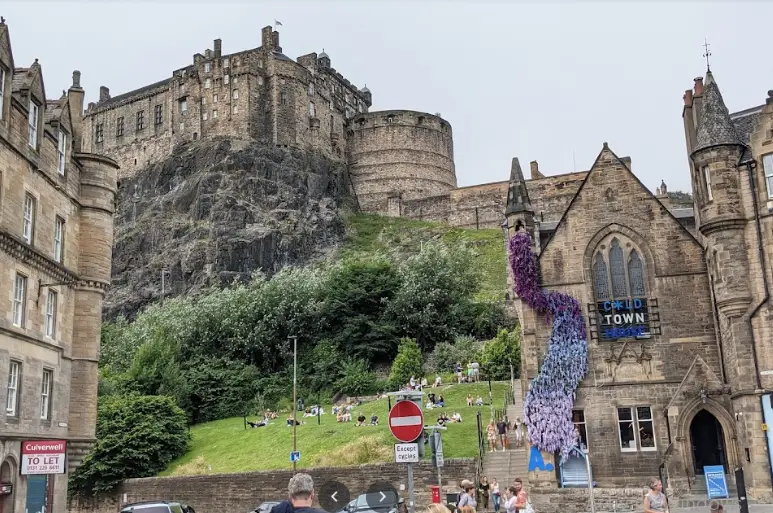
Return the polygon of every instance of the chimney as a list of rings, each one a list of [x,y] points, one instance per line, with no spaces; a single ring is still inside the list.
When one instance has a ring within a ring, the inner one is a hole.
[[[279,43],[279,35],[278,31],[273,31],[272,34],[272,45],[274,49],[278,52],[282,53],[282,49]]]
[[[685,106],[690,107],[692,106],[693,100],[693,94],[692,90],[687,89],[689,90],[686,90],[683,96]]]
[[[110,99],[110,97],[109,88],[105,87],[106,86],[101,86],[100,88],[99,99],[99,103],[101,103]]]
[[[261,33],[262,41],[262,47],[264,51],[269,51],[273,50],[274,46],[274,40],[272,34],[273,30],[271,26],[267,26],[262,29]]]
[[[773,90],[769,90],[768,93],[768,97],[766,100],[766,104],[770,104],[773,103]]]
[[[703,77],[698,77],[694,79],[694,95],[697,96],[702,96],[703,90]]]
[[[545,178],[544,177],[544,176],[539,170],[538,163],[536,160],[530,162],[530,175],[531,179]]]
[[[216,58],[221,58],[222,43],[221,39],[216,39],[215,38],[213,48],[214,46],[214,57]]]
[[[68,91],[68,102],[71,114],[72,138],[73,152],[82,152],[83,115],[84,99],[85,93],[80,84],[81,72],[76,70],[72,76],[72,84]]]

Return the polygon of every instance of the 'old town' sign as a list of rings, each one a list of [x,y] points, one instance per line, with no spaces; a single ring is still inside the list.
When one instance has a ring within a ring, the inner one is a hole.
[[[591,334],[593,338],[603,340],[614,340],[624,338],[632,338],[645,337],[655,334],[659,334],[659,316],[657,312],[657,300],[645,298],[629,298],[629,299],[601,301],[589,305],[589,323],[591,327]]]

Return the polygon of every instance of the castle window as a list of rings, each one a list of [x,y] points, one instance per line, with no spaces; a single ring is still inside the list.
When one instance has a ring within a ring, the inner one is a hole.
[[[259,59],[257,62],[259,68],[263,68],[263,60]]]
[[[228,57],[224,57],[226,58],[223,58],[223,67],[226,68],[230,67],[230,60]]]
[[[116,131],[116,136],[120,136],[119,137],[124,135],[124,117],[119,117],[117,118]]]
[[[207,112],[203,112],[202,115],[202,120],[206,121],[208,118],[208,114]]]
[[[308,94],[309,96],[313,96],[315,93],[314,87],[314,83],[312,82],[310,82],[308,86]]]
[[[25,195],[23,211],[23,229],[22,233],[25,241],[29,244],[32,244],[33,240],[35,224],[36,200],[31,194],[27,193]]]
[[[309,114],[311,118],[316,117],[316,108],[314,102],[309,102]]]
[[[219,95],[215,94],[213,96],[213,103],[217,103],[218,101],[218,96]]]
[[[423,116],[419,116],[417,121],[419,125],[420,124],[423,124],[425,119]]]
[[[264,78],[262,76],[258,76],[258,85],[262,86],[263,84],[264,86]]]
[[[137,130],[141,130],[145,128],[144,119],[144,111],[140,110],[142,111],[137,112],[136,121],[136,126]]]
[[[180,114],[187,112],[187,107],[188,109],[187,103],[187,99],[184,99],[179,102]]]
[[[234,77],[233,82],[235,84],[239,83],[238,82],[238,77]]]
[[[196,132],[194,132],[193,137],[194,140],[197,140],[198,138],[198,133]]]
[[[37,140],[39,116],[39,106],[31,99],[29,103],[28,124],[28,141],[29,145],[33,148],[37,148]]]
[[[183,82],[180,86],[180,93],[183,94],[186,92],[186,84],[184,83]]]
[[[64,249],[64,244],[65,222],[63,218],[56,216],[55,220],[54,243],[53,254],[54,252],[54,260],[59,263],[63,263]]]
[[[332,112],[334,109],[334,104],[333,100],[330,100],[329,104],[329,108]]]
[[[162,105],[156,105],[154,115],[155,125],[161,125],[163,122],[163,116]]]
[[[104,138],[103,125],[102,123],[98,123],[95,127],[95,138],[97,143],[99,143],[103,142]]]
[[[206,80],[205,78],[204,88],[207,89],[211,88],[211,79],[207,78]]]
[[[180,123],[179,127],[179,131],[182,132],[183,132],[185,127],[184,123]]]
[[[211,71],[211,63],[207,62],[204,65],[204,72],[206,73],[210,73]]]
[[[13,303],[13,324],[18,327],[24,327],[26,322],[26,311],[27,289],[27,277],[17,273],[15,277]]]
[[[6,73],[5,69],[0,65],[0,119],[3,119],[4,111],[4,103],[5,89]]]
[[[393,123],[394,119],[391,115],[387,117],[387,123]]]
[[[762,159],[768,195],[768,199],[773,199],[773,154],[766,154]]]
[[[234,105],[233,108],[233,113],[236,114],[238,113],[238,105]]]
[[[288,101],[286,92],[281,92],[280,95],[280,104],[283,105],[287,105]]]
[[[713,201],[713,196],[710,171],[708,166],[704,166],[702,169],[706,191],[707,201]]]
[[[230,79],[229,75],[225,74],[223,78],[224,82],[224,84],[228,85],[230,81]]]
[[[60,130],[58,132],[58,145],[57,149],[58,159],[58,171],[60,175],[64,176],[65,172],[66,157],[67,151],[67,135],[64,131]]]
[[[238,100],[239,98],[239,92],[236,88],[235,90],[233,90],[232,96],[233,100]]]
[[[217,110],[213,110],[212,115],[212,119],[217,119],[218,115],[218,111]]]

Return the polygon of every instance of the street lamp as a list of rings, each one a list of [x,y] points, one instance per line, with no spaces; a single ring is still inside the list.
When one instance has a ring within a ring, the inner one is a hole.
[[[293,339],[293,447],[292,452],[296,454],[297,442],[297,336],[289,336],[288,340]],[[293,454],[293,471],[295,474],[297,464],[295,455]]]

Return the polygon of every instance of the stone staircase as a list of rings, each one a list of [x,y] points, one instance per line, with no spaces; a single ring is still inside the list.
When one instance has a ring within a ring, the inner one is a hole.
[[[526,486],[528,478],[528,455],[525,448],[514,448],[514,440],[511,440],[511,449],[503,451],[500,449],[495,452],[488,452],[484,455],[482,475],[488,476],[489,483],[496,477],[502,491],[507,487],[512,486],[514,478],[520,477]],[[511,423],[517,418],[523,418],[523,401],[520,383],[516,383],[514,394],[514,404],[508,405],[506,409],[506,414]]]

